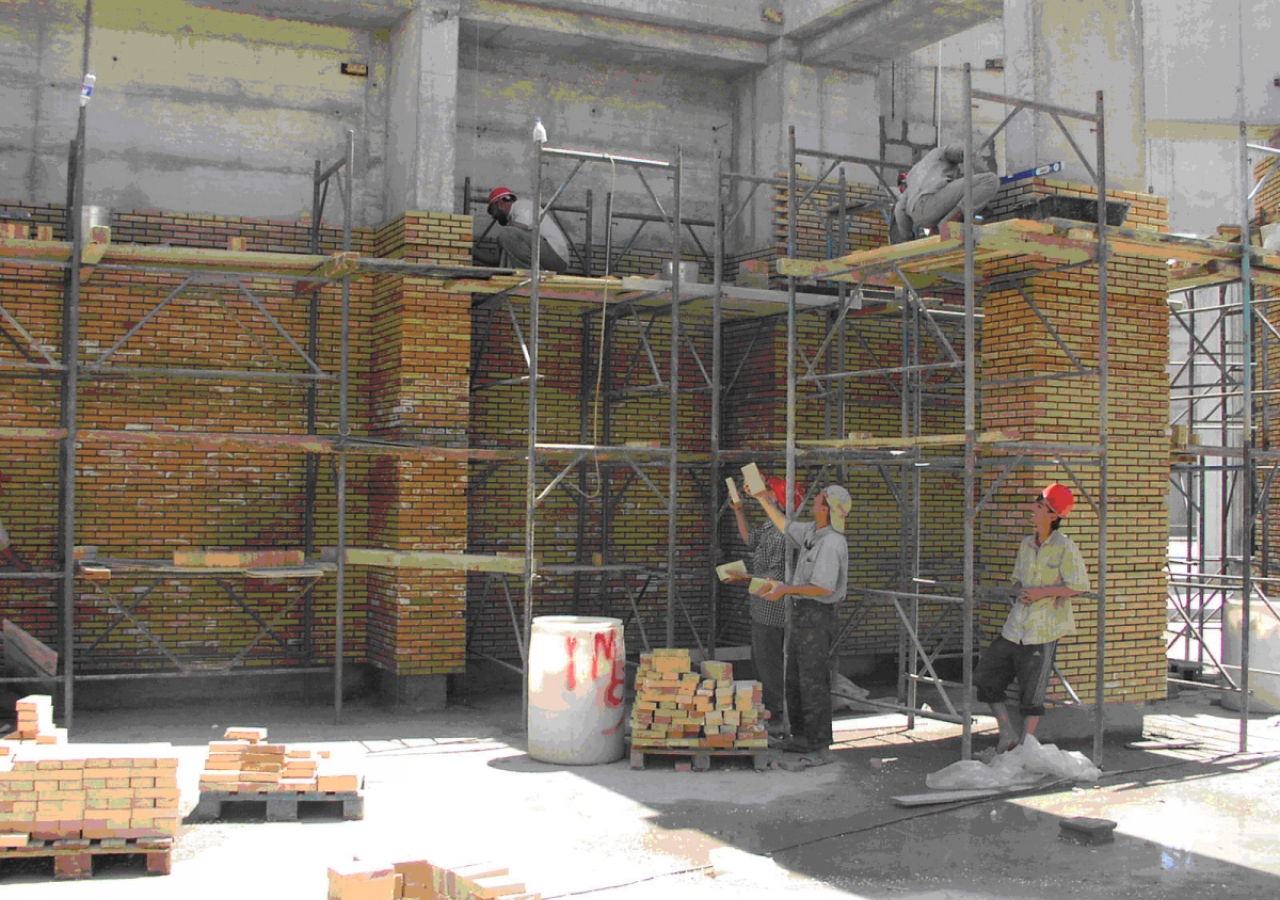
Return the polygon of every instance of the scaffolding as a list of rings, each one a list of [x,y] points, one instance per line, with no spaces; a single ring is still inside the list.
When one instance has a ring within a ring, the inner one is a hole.
[[[1280,421],[1276,375],[1272,363],[1280,343],[1274,306],[1279,286],[1280,255],[1254,245],[1250,205],[1280,167],[1280,149],[1250,142],[1242,120],[1239,139],[1242,217],[1238,233],[1220,227],[1220,234],[1236,252],[1212,259],[1188,261],[1176,269],[1170,300],[1170,328],[1186,355],[1170,362],[1171,420],[1175,452],[1170,481],[1171,510],[1176,528],[1170,539],[1167,649],[1170,655],[1169,685],[1220,691],[1225,704],[1239,711],[1239,748],[1247,752],[1251,674],[1276,679],[1280,672],[1251,665],[1251,642],[1256,633],[1267,634],[1280,619],[1280,600],[1270,546],[1273,523],[1270,501],[1280,460],[1271,438],[1273,423]],[[1249,150],[1265,155],[1262,171],[1255,185],[1249,162]]]

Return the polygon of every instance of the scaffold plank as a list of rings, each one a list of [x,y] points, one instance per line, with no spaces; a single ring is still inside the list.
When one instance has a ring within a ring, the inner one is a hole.
[[[452,570],[522,574],[524,570],[524,556],[495,556],[476,554],[427,551],[398,551],[375,548],[347,548],[345,553],[346,563],[350,565],[365,565],[401,568]],[[337,555],[336,548],[325,548],[323,558],[336,561]]]
[[[811,440],[796,440],[797,446],[843,449],[890,449],[935,446],[963,445],[967,437],[963,433],[924,435],[909,437],[898,437],[878,436],[865,433],[851,434],[845,439]],[[979,433],[975,437],[975,442],[981,444],[1020,440],[1018,431],[1007,429],[997,429]],[[773,444],[783,444],[783,441],[769,441]]]

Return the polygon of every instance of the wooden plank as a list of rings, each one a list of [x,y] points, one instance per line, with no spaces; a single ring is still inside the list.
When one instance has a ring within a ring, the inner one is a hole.
[[[872,449],[907,448],[922,446],[938,446],[961,445],[965,443],[965,434],[926,435],[914,437],[885,437],[861,434],[842,440],[796,440],[797,446],[831,448]],[[983,444],[1019,440],[1019,432],[1009,429],[998,429],[979,433],[975,438],[976,443]],[[768,441],[767,444],[782,444],[782,441]]]
[[[397,551],[374,548],[346,548],[346,562],[351,565],[366,565],[403,568],[497,572],[512,574],[522,574],[524,570],[524,556],[494,556],[475,554],[422,551]],[[325,548],[323,559],[336,559],[336,548]]]
[[[897,806],[910,807],[915,807],[995,797],[1011,792],[1001,789],[972,789],[968,790],[934,791],[926,794],[903,795],[891,797],[893,801]]]
[[[58,653],[6,618],[3,622],[3,634],[4,656],[6,663],[40,677],[53,677],[57,675]]]

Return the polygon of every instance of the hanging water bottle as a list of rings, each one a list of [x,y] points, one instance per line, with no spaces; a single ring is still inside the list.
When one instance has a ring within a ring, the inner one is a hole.
[[[96,81],[96,76],[92,73],[86,73],[82,85],[80,95],[80,107],[86,107],[91,99]]]
[[[547,133],[540,118],[535,118],[535,124],[533,130],[533,140],[541,145],[548,140]]]

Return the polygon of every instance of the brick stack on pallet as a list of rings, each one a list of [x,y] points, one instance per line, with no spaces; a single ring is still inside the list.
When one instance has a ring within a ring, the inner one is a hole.
[[[354,792],[360,788],[360,777],[354,773],[339,771],[339,764],[331,760],[328,752],[289,748],[285,745],[267,743],[267,729],[258,727],[231,727],[226,730],[223,740],[210,742],[208,755],[199,782],[199,790],[225,793],[270,791],[335,793]]]
[[[766,721],[770,714],[763,706],[762,687],[758,681],[734,681],[730,662],[702,661],[699,672],[693,672],[688,649],[656,649],[650,653],[642,653],[635,683],[636,695],[631,717],[632,748],[639,751],[650,749],[727,750],[759,750],[768,748]]]
[[[37,695],[18,702],[20,739],[0,741],[0,854],[17,858],[54,856],[56,879],[85,877],[92,872],[91,856],[118,853],[145,853],[152,874],[168,874],[171,839],[176,835],[179,817],[178,759],[169,744],[121,745],[66,745],[65,730],[52,726],[50,697]],[[61,742],[37,742],[38,737],[54,738]]]
[[[483,863],[445,865],[424,860],[393,863],[376,863],[359,860],[329,868],[329,900],[541,900],[541,894],[527,891],[524,881],[510,875],[507,868]]]

